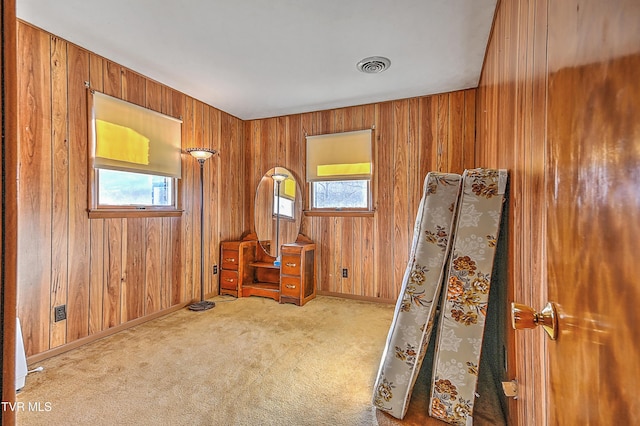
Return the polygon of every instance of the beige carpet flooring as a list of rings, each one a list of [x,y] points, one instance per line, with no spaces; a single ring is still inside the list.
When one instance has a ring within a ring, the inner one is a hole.
[[[393,314],[393,306],[389,305],[320,296],[301,307],[258,297],[241,298],[219,297],[212,299],[218,304],[212,311],[194,312],[184,309],[28,367],[44,366],[44,371],[29,374],[25,386],[16,398],[26,406],[17,416],[18,425],[288,425],[380,425],[444,425],[427,416],[428,386],[423,373],[417,380],[407,417],[400,421],[374,409],[371,404],[373,385]],[[501,422],[483,415],[483,404],[476,404],[476,424],[494,425]],[[42,411],[28,411],[29,404],[40,407]]]

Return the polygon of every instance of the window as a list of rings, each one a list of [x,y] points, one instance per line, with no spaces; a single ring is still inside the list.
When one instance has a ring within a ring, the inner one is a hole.
[[[358,131],[307,137],[307,181],[310,187],[310,210],[315,211],[371,211],[372,148],[372,130]]]
[[[369,180],[346,180],[344,181],[321,181],[312,183],[312,208],[320,209],[323,208],[346,209],[361,208],[368,208]]]
[[[283,219],[287,219],[291,220],[295,219],[295,202],[296,182],[293,178],[289,176],[283,182],[274,185],[273,217],[275,218],[278,214]]]
[[[174,199],[173,189],[174,185],[174,179],[168,177],[103,169],[97,169],[98,189],[98,206],[132,206],[143,207],[159,206],[168,207],[173,205]]]
[[[90,162],[91,166],[90,216],[99,216],[101,212],[121,212],[123,216],[128,212],[156,212],[164,215],[170,212],[178,212],[177,199],[177,181],[181,176],[181,121],[145,108],[96,92],[91,91],[92,103],[90,125],[92,137]]]

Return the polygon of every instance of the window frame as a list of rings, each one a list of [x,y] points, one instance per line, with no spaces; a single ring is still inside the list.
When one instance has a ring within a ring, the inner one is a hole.
[[[287,197],[281,196],[274,194],[274,198],[272,216],[275,220],[280,216],[280,220],[284,220],[295,221],[296,217],[295,206],[295,201]],[[290,216],[285,214],[281,212],[279,213],[276,211],[277,207],[276,203],[278,203],[282,200],[286,200],[291,203],[291,210],[292,214]]]
[[[374,217],[376,210],[377,179],[376,166],[376,139],[375,124],[369,129],[361,129],[364,130],[371,130],[371,177],[368,181],[367,202],[368,206],[365,208],[358,208],[354,207],[342,208],[338,207],[334,208],[317,208],[313,207],[313,182],[305,181],[305,192],[307,196],[305,203],[304,215],[311,217],[315,216],[322,217]],[[364,180],[360,178],[338,180],[336,181],[357,180]],[[326,136],[335,135],[349,132],[335,132]],[[307,162],[305,157],[305,168]]]
[[[172,186],[173,205],[167,206],[131,205],[100,205],[98,196],[99,190],[99,170],[111,170],[106,168],[98,168],[94,167],[94,152],[96,144],[96,138],[95,121],[93,109],[93,94],[95,90],[87,87],[87,112],[88,134],[87,152],[88,182],[88,206],[87,210],[89,218],[122,218],[145,217],[180,217],[183,213],[181,198],[182,189],[181,186],[181,178],[165,176],[158,174],[149,174],[152,176],[160,176],[167,177],[173,181]],[[172,119],[174,118],[150,109],[131,103],[133,107],[146,109],[156,114],[160,114]],[[183,162],[183,156],[181,151],[180,161]]]
[[[309,182],[309,210],[317,212],[329,212],[333,211],[340,212],[346,211],[361,212],[367,212],[372,211],[372,194],[371,187],[372,187],[373,175],[371,180],[367,180],[366,199],[367,203],[367,207],[313,207],[314,193],[314,183],[331,182],[346,182],[351,179],[344,180],[333,180],[319,181]],[[364,179],[352,179],[353,181],[357,180],[361,181]]]
[[[93,207],[89,209],[89,217],[93,218],[98,217],[164,217],[179,216],[183,213],[179,206],[179,193],[180,179],[174,178],[168,178],[172,180],[172,193],[173,201],[172,205],[163,206],[143,205],[121,205],[99,204],[99,170],[110,170],[91,167],[91,172],[94,176],[91,181],[90,204]]]

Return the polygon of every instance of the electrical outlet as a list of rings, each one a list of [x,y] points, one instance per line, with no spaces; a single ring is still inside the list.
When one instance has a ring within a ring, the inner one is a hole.
[[[347,268],[343,268],[342,271],[342,277],[344,278],[348,278],[348,270]]]
[[[214,275],[218,274],[218,265],[213,265],[212,270],[213,268],[213,273]]]
[[[55,307],[54,308],[54,312],[55,322],[58,322],[66,319],[66,305],[60,305]]]

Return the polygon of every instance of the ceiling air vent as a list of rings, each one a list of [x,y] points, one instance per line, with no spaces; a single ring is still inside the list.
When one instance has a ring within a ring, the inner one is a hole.
[[[390,65],[390,61],[388,58],[377,56],[372,56],[364,59],[357,63],[357,67],[361,72],[368,73],[379,73],[387,69]]]

